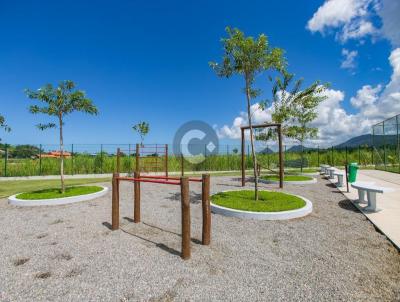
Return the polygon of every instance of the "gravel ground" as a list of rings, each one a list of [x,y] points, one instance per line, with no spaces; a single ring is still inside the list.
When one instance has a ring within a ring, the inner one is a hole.
[[[216,215],[212,216],[212,243],[210,247],[200,245],[201,233],[201,206],[199,202],[200,185],[196,183],[191,184],[192,206],[192,260],[182,261],[179,256],[180,246],[180,207],[178,187],[152,184],[142,184],[142,223],[137,225],[132,222],[132,184],[121,185],[121,230],[113,232],[109,230],[111,203],[111,193],[97,200],[64,206],[32,208],[20,208],[9,206],[6,200],[0,200],[0,301],[173,301],[191,300],[204,301],[226,300],[233,301],[333,301],[400,301],[400,254],[383,235],[378,232],[345,198],[325,180],[319,179],[317,184],[286,186],[285,191],[301,195],[313,201],[314,209],[312,214],[303,218],[287,221],[247,221]],[[230,189],[239,189],[239,180],[231,177],[212,177],[212,192]],[[261,188],[276,188],[276,185],[261,184]]]

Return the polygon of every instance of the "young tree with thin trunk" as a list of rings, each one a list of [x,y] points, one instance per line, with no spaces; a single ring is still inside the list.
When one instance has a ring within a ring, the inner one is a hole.
[[[147,134],[148,134],[150,130],[150,124],[144,121],[142,122],[140,122],[132,127],[133,130],[140,136],[141,142],[141,146],[143,146],[144,139]]]
[[[55,118],[57,123],[51,122],[44,124],[38,124],[37,127],[42,130],[59,127],[60,167],[61,189],[62,194],[65,194],[64,171],[64,139],[63,134],[64,120],[66,116],[76,111],[96,115],[98,114],[98,109],[93,104],[91,100],[87,98],[85,92],[75,88],[75,82],[68,80],[66,80],[59,83],[58,87],[53,87],[53,85],[48,84],[36,91],[26,89],[25,92],[28,98],[35,100],[37,100],[43,104],[42,106],[36,105],[31,105],[28,110],[33,114],[44,114]]]
[[[225,28],[229,37],[221,39],[224,46],[224,53],[221,65],[212,61],[210,65],[214,70],[218,76],[228,78],[236,74],[243,76],[245,85],[244,90],[246,97],[248,119],[248,123],[250,134],[251,151],[252,155],[255,186],[255,200],[258,200],[258,185],[257,162],[254,145],[254,137],[252,121],[252,114],[251,110],[252,100],[258,97],[261,91],[254,87],[255,81],[257,76],[261,75],[270,70],[284,70],[286,65],[285,59],[283,57],[283,50],[278,48],[270,48],[267,37],[263,34],[259,35],[257,39],[250,36],[246,36],[238,29]]]

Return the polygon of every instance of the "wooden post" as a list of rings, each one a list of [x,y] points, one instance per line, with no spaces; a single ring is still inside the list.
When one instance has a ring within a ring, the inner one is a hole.
[[[282,142],[282,132],[281,125],[279,125],[277,126],[278,130],[278,135],[279,153],[279,168],[280,166],[279,173],[279,187],[282,188],[283,188],[284,167],[283,157]]]
[[[140,146],[139,144],[136,144],[136,163],[135,170],[136,172],[140,172]]]
[[[202,244],[204,245],[208,245],[210,244],[211,236],[211,217],[210,196],[210,174],[203,174],[202,177],[202,212],[203,210],[202,217],[203,221],[202,230]]]
[[[180,177],[181,187],[181,212],[182,234],[182,240],[181,257],[185,260],[189,259],[191,255],[190,244],[191,239],[190,222],[190,208],[189,185],[189,181],[187,177]]]
[[[168,177],[168,144],[165,144],[165,176]]]
[[[119,183],[118,176],[119,178],[119,173],[113,173],[112,184],[112,230],[116,230],[119,229]]]
[[[245,163],[245,141],[244,134],[244,130],[242,127],[241,132],[241,160],[242,178],[242,187],[245,186],[245,168],[246,170]]]
[[[184,157],[182,153],[181,154],[180,158],[181,156],[181,175],[183,178],[184,174]]]
[[[140,184],[140,181],[134,181],[134,223],[139,223],[140,221],[141,215],[140,211],[141,207],[140,205],[141,201]],[[140,173],[136,171],[134,173],[134,177],[135,179],[139,179],[140,177]]]
[[[117,156],[116,171],[118,173],[120,173],[120,148],[117,148]]]

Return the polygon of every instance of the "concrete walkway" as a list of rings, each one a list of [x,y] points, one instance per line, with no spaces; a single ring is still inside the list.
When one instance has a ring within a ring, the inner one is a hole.
[[[400,248],[400,174],[398,174],[377,170],[358,170],[357,181],[366,182],[374,182],[375,185],[394,189],[395,191],[382,194],[377,194],[377,207],[380,211],[373,213],[362,210],[365,206],[353,202],[358,199],[358,194],[356,189],[352,188],[349,183],[349,192],[347,192],[346,184],[343,188],[338,188],[370,221],[395,244],[399,250]],[[337,180],[336,178],[330,181],[335,184]]]

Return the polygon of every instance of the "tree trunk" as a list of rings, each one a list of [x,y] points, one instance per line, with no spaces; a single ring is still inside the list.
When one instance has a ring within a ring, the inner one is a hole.
[[[63,134],[63,127],[62,116],[60,113],[59,118],[59,126],[60,134],[59,132],[60,140],[60,169],[61,187],[61,193],[63,194],[65,193],[64,174],[64,153]]]
[[[303,157],[304,159],[303,152],[304,152],[303,141],[301,141],[301,174],[303,171]]]
[[[255,200],[257,201],[259,197],[258,190],[258,179],[257,166],[257,162],[254,145],[254,139],[252,123],[251,110],[251,104],[250,99],[251,101],[249,82],[247,76],[246,78],[246,93],[247,103],[248,119],[250,135],[251,149],[252,157],[253,161],[254,183],[255,181]]]

